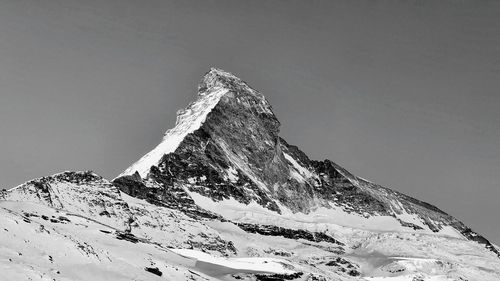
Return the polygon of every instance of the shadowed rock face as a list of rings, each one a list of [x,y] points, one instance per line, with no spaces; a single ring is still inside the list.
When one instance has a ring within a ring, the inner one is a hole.
[[[238,227],[250,233],[257,233],[262,235],[271,236],[280,236],[291,239],[302,239],[307,240],[313,242],[325,242],[339,245],[344,247],[344,244],[329,236],[321,232],[312,232],[304,230],[297,230],[284,228],[271,225],[260,225],[244,223],[235,223]]]
[[[331,208],[341,208],[343,212],[367,217],[374,216],[392,216],[405,228],[417,230],[423,227],[406,220],[402,215],[414,215],[432,231],[437,232],[450,225],[468,238],[484,244],[492,251],[497,251],[486,239],[474,233],[459,221],[434,206],[359,178],[329,160],[319,161],[310,160],[302,151],[279,137],[280,123],[274,114],[270,105],[264,96],[233,75],[214,68],[205,75],[199,86],[199,102],[209,98],[215,92],[224,90],[199,127],[185,135],[173,152],[165,153],[157,163],[149,168],[149,173],[143,180],[136,174],[133,183],[124,178],[118,178],[113,182],[121,186],[121,190],[134,196],[138,195],[158,204],[172,205],[182,201],[184,206],[194,205],[187,191],[200,194],[216,202],[227,199],[234,199],[243,204],[254,202],[281,215],[284,207],[293,212],[309,213],[320,207]],[[180,112],[182,117],[193,113],[191,106]],[[200,209],[196,207],[183,208]]]
[[[172,178],[162,173],[156,167],[152,167],[150,175],[153,180],[147,181],[143,181],[137,173],[131,176],[124,176],[114,180],[113,184],[123,192],[135,198],[143,199],[152,204],[173,209],[179,210],[192,217],[216,219],[221,219],[218,215],[210,212],[198,207],[192,198],[187,194],[185,190],[176,183],[175,185]]]

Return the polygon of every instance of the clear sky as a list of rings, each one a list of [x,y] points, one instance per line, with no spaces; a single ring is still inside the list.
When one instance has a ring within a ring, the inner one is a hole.
[[[315,159],[329,158],[360,176],[436,205],[460,219],[494,242],[500,243],[500,1],[233,1],[101,0],[0,0],[0,187],[11,187],[33,178],[68,170],[93,170],[107,178],[113,178],[159,142],[164,131],[174,125],[176,111],[195,99],[197,83],[210,66],[216,66],[236,74],[267,96],[282,124],[282,136]]]

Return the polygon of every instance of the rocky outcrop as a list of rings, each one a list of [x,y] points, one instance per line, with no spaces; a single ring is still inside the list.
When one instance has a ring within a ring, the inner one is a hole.
[[[138,173],[131,176],[124,176],[116,179],[112,182],[119,190],[133,197],[143,199],[152,204],[172,209],[179,210],[192,217],[199,218],[219,218],[218,215],[207,211],[197,206],[191,197],[187,193],[178,183],[174,183],[172,179],[159,172],[158,167],[153,167],[150,172],[151,178],[148,180],[142,180]]]
[[[294,239],[296,240],[301,239],[309,241],[318,243],[323,242],[344,246],[342,242],[338,241],[332,237],[322,232],[312,232],[300,229],[290,229],[276,226],[272,225],[262,225],[243,223],[234,223],[239,227],[247,232],[252,233],[256,233],[267,236],[279,236],[290,239]]]

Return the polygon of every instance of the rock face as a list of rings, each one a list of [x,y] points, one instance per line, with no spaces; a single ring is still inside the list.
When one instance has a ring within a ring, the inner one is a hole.
[[[279,136],[280,123],[263,95],[235,76],[219,69],[211,69],[199,84],[198,99],[179,112],[175,128],[166,132],[162,142],[111,182],[92,172],[66,172],[33,180],[14,188],[0,192],[0,271],[7,280],[130,280],[131,276],[138,280],[428,280],[500,280],[500,262],[498,248],[456,219],[434,206],[357,177],[330,160],[312,160],[296,146],[289,144]]]

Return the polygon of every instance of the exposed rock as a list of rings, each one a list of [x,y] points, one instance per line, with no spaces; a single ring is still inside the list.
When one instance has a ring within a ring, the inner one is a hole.
[[[239,227],[247,232],[252,233],[256,233],[267,236],[281,236],[285,238],[294,239],[302,239],[313,242],[325,242],[339,245],[343,246],[343,243],[324,233],[320,232],[312,232],[300,229],[298,230],[285,228],[272,225],[262,225],[243,223],[234,223]]]
[[[268,275],[260,274],[256,275],[257,280],[260,281],[280,281],[291,280],[295,280],[303,276],[304,274],[301,272],[297,272],[293,274],[274,274]]]
[[[138,243],[139,241],[139,239],[132,234],[127,232],[116,232],[116,238],[119,240],[123,240],[134,243]]]
[[[156,267],[154,268],[146,267],[145,269],[146,271],[156,275],[158,276],[162,276],[164,274],[159,270],[160,269]]]

